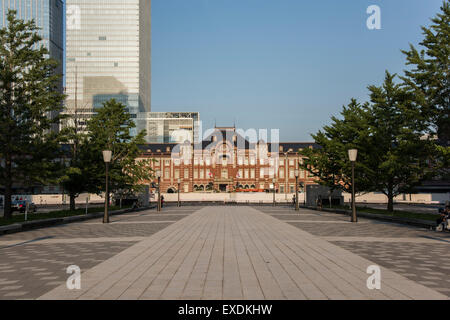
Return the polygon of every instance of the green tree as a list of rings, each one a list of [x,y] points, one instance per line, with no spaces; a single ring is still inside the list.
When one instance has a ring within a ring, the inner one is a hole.
[[[355,185],[357,192],[367,192],[376,191],[384,193],[388,199],[387,211],[393,211],[393,199],[401,193],[410,192],[425,179],[433,175],[432,164],[437,159],[435,146],[431,140],[425,137],[424,133],[427,129],[427,119],[421,110],[422,100],[401,84],[396,84],[394,80],[396,76],[386,72],[385,80],[382,86],[369,86],[371,103],[362,105],[353,100],[342,112],[342,119],[332,118],[332,123],[313,137],[320,146],[320,149],[306,149],[301,152],[306,158],[301,166],[319,179],[319,183],[332,188],[341,188],[349,192],[351,185],[351,171],[347,153],[349,149],[357,148],[359,152],[356,164]]]
[[[88,123],[88,143],[85,147],[91,159],[89,190],[99,192],[104,191],[105,185],[104,180],[105,166],[102,155],[102,150],[111,150],[113,155],[110,167],[110,191],[139,190],[143,181],[151,180],[153,173],[149,165],[151,161],[139,161],[135,160],[143,153],[139,146],[144,144],[145,131],[142,131],[133,136],[131,131],[135,128],[135,124],[124,105],[113,99],[104,103],[102,108],[96,110],[96,114]]]
[[[75,202],[77,197],[82,193],[91,191],[90,185],[93,174],[97,168],[94,161],[97,160],[92,158],[91,148],[89,146],[89,142],[86,136],[75,131],[74,128],[68,128],[69,133],[68,134],[69,140],[66,141],[69,148],[66,150],[67,164],[63,169],[63,172],[60,179],[60,183],[69,196],[70,202],[70,210],[76,210]]]
[[[86,121],[86,119],[81,119],[76,111],[64,124],[64,128],[63,130],[66,138],[65,142],[67,147],[64,154],[68,161],[65,161],[65,165],[59,182],[67,193],[68,193],[70,201],[70,210],[74,211],[76,208],[76,199],[81,193],[89,191],[91,172],[93,169],[91,154],[87,135],[81,131],[79,126],[80,120]]]
[[[402,51],[406,56],[406,64],[412,68],[405,71],[404,82],[414,91],[416,95],[423,96],[425,99],[421,109],[422,113],[429,119],[432,126],[432,134],[437,134],[442,145],[450,147],[450,65],[449,61],[450,49],[450,5],[448,0],[444,0],[441,10],[432,20],[432,24],[429,28],[422,27],[424,38],[420,45],[422,48],[420,51],[411,44],[409,50]]]
[[[366,166],[371,168],[372,184],[370,191],[381,191],[388,197],[388,211],[393,211],[393,201],[396,196],[402,193],[413,193],[413,188],[419,185],[427,178],[431,178],[433,174],[432,165],[436,160],[436,149],[432,140],[424,134],[428,127],[428,119],[421,109],[423,102],[422,97],[416,95],[402,84],[396,84],[394,80],[396,76],[386,72],[385,80],[382,86],[369,86],[371,103],[370,112],[368,150],[366,160]]]
[[[368,148],[369,123],[368,104],[361,105],[356,99],[352,99],[348,105],[343,107],[341,114],[342,118],[332,117],[332,123],[311,136],[320,147],[316,149],[308,148],[299,152],[304,157],[300,166],[317,179],[318,183],[327,187],[332,191],[339,189],[349,193],[351,189],[351,164],[348,158],[348,150],[354,148],[358,148],[359,152],[359,159],[356,165],[357,171],[355,185],[357,192],[363,192],[370,188],[370,182],[365,173],[370,172],[370,168],[365,167],[365,161],[361,161],[365,156],[364,149]]]
[[[149,165],[150,161],[135,161],[142,153],[139,146],[145,143],[145,132],[141,132],[132,137],[131,131],[136,127],[125,107],[113,99],[104,103],[102,108],[96,110],[94,117],[88,121],[87,134],[79,132],[76,121],[67,130],[67,137],[70,148],[69,154],[70,160],[61,181],[62,185],[69,195],[71,211],[75,209],[75,201],[79,194],[86,192],[99,194],[105,190],[105,166],[102,154],[102,150],[111,150],[113,154],[109,175],[109,184],[111,192],[119,192],[123,194],[128,194],[141,189],[141,182],[152,179],[152,171]]]
[[[58,157],[60,135],[51,129],[59,124],[60,116],[54,116],[62,110],[62,104],[64,97],[58,90],[60,75],[55,74],[57,62],[48,58],[49,51],[39,42],[43,39],[38,35],[38,30],[33,21],[27,22],[16,19],[16,11],[8,11],[7,18],[7,26],[0,30],[0,159],[2,159],[0,167],[0,185],[4,185],[5,193],[5,204],[4,215],[6,219],[12,218],[11,201],[13,184],[19,184],[46,183],[55,178],[55,168],[59,163],[53,160]]]

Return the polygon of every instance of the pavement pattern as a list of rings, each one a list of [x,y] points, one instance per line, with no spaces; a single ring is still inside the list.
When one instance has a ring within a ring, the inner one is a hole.
[[[311,234],[319,237],[340,247],[372,261],[376,264],[387,268],[409,279],[450,296],[450,279],[448,275],[450,271],[450,232],[437,232],[421,228],[361,218],[357,224],[349,223],[350,218],[344,215],[308,210],[295,211],[290,208],[276,207],[259,207],[260,210]]]
[[[35,299],[65,282],[70,275],[65,272],[70,265],[78,265],[83,272],[116,255],[135,244],[143,240],[199,209],[195,207],[175,208],[165,208],[163,213],[159,214],[152,210],[136,213],[130,213],[111,217],[111,224],[103,225],[100,219],[89,220],[84,222],[67,224],[7,235],[0,236],[0,300],[19,299]]]
[[[252,207],[230,207],[195,208],[191,214],[153,234],[145,236],[129,247],[94,266],[82,268],[82,290],[68,290],[64,283],[42,295],[40,299],[215,299],[295,299],[448,299],[445,283],[426,278],[422,275],[443,261],[432,262],[434,255],[441,257],[448,251],[449,237],[443,234],[436,235],[420,229],[362,220],[356,225],[348,223],[348,217],[305,210],[297,213],[290,208]],[[371,290],[367,288],[367,267],[377,264],[381,267],[381,290]],[[404,266],[426,246],[430,246],[428,251],[407,270]],[[141,236],[130,232],[131,225],[119,221],[116,226],[131,237]],[[146,227],[164,224],[137,223],[136,229],[140,232]],[[104,236],[104,226],[90,224],[86,229],[99,227],[102,231],[98,233]],[[163,221],[167,221],[170,215],[162,214]],[[170,209],[177,212],[188,209]],[[412,279],[417,273],[420,278]],[[142,219],[138,216],[130,219]]]

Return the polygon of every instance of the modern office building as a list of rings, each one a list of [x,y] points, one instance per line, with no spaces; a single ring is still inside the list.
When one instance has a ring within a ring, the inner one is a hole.
[[[146,130],[146,143],[181,143],[187,141],[193,142],[198,140],[199,125],[200,117],[198,112],[152,112],[148,113],[139,113],[136,121],[138,130]]]
[[[39,34],[42,38],[41,43],[48,49],[50,57],[59,62],[59,66],[56,70],[56,74],[63,74],[63,48],[64,46],[63,33],[64,3],[60,0],[0,0],[0,28],[7,26],[7,13],[9,9],[17,10],[17,18],[27,21],[34,20],[36,26],[40,28]],[[61,93],[63,90],[63,80],[61,76],[60,86]]]
[[[7,21],[7,13],[9,9],[17,10],[17,17],[26,21],[34,20],[36,25],[41,29],[40,34],[43,39],[42,42],[49,51],[52,58],[60,62],[60,70],[62,75],[63,59],[63,2],[60,0],[0,0],[0,28],[6,27]]]
[[[133,118],[137,118],[138,113],[151,112],[151,0],[66,0],[66,92],[68,96],[66,102],[66,112],[73,117],[77,117],[80,130],[84,126],[87,119],[91,118],[97,108],[101,107],[104,102],[113,98],[126,105]],[[73,120],[70,121],[65,125],[73,125]]]

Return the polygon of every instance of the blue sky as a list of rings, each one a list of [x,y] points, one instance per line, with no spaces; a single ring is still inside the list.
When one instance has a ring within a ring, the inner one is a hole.
[[[431,19],[439,10],[442,0],[325,0],[319,1],[287,0],[152,0],[152,111],[199,111],[205,127],[213,127],[216,119],[218,126],[233,125],[235,120],[239,128],[279,128],[281,141],[311,141],[310,133],[316,132],[353,97],[367,101],[367,85],[378,84],[383,80],[385,70],[401,73],[404,68],[404,57],[399,50],[408,48],[409,43],[417,44],[422,38],[420,25],[429,25]],[[369,31],[366,26],[367,7],[374,4],[381,7],[382,29]]]

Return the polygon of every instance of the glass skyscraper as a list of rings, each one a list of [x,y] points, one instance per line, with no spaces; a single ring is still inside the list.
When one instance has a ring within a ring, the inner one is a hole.
[[[36,25],[41,29],[39,33],[43,39],[42,43],[49,51],[51,57],[59,62],[59,68],[55,71],[59,74],[63,74],[63,19],[64,15],[63,2],[60,0],[0,0],[0,28],[6,27],[7,21],[7,13],[9,9],[13,9],[17,11],[17,18],[27,21],[34,19]],[[63,90],[62,79],[61,80],[61,90]]]
[[[104,102],[113,98],[127,106],[128,110],[135,119],[140,112],[151,112],[151,0],[66,0],[66,92],[68,96],[66,102],[66,113],[72,116],[72,120],[68,120],[67,125],[73,125],[73,119],[77,118],[79,127],[82,131],[87,121]]]
[[[9,8],[17,11],[17,18],[27,21],[34,20],[36,26],[40,28],[39,33],[42,38],[41,43],[48,49],[50,58],[56,60],[59,64],[55,71],[58,74],[63,75],[63,62],[64,42],[63,37],[64,3],[60,0],[0,0],[0,28],[7,27],[7,15]],[[58,86],[60,91],[63,92],[63,78],[62,75]],[[59,125],[54,125],[51,130],[58,131]],[[49,117],[56,117],[57,112],[48,114]]]
[[[63,2],[60,0],[0,0],[0,28],[6,27],[6,16],[9,8],[17,11],[17,17],[27,21],[33,19],[38,27],[41,28],[40,34],[43,39],[43,44],[47,47],[50,52],[51,57],[61,62],[62,67],[63,55]]]

